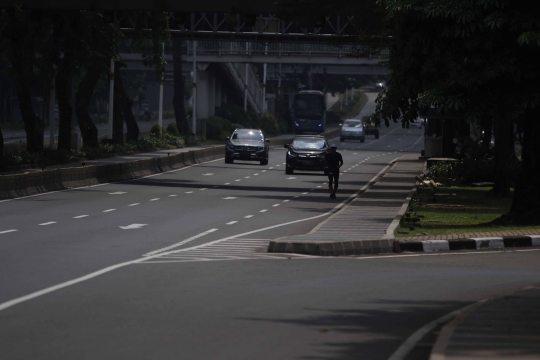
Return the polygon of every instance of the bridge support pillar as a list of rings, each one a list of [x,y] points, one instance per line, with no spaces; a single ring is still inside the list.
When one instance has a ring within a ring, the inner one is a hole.
[[[215,107],[221,107],[222,105],[222,85],[220,80],[218,79],[216,79],[215,92]]]
[[[197,118],[197,134],[204,135],[206,134],[204,123],[200,120],[207,119],[215,115],[215,109],[217,101],[217,80],[215,76],[211,71],[207,69],[208,63],[197,63],[197,82],[196,93],[197,102],[196,106]]]

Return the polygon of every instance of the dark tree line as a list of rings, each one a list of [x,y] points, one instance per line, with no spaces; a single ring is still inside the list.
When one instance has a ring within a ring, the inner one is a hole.
[[[164,73],[165,62],[162,51],[164,42],[169,41],[169,29],[168,16],[159,16],[155,13],[140,12],[126,13],[117,12],[115,17],[110,18],[99,12],[72,10],[42,10],[33,11],[17,8],[0,10],[0,55],[7,60],[11,68],[8,75],[14,82],[27,139],[27,151],[40,152],[44,145],[45,114],[37,114],[32,105],[32,92],[38,91],[46,103],[54,82],[59,111],[58,149],[71,150],[71,135],[74,112],[77,119],[85,147],[98,147],[98,129],[89,114],[89,108],[92,96],[100,78],[105,74],[109,74],[111,59],[115,60],[116,66],[113,142],[123,143],[123,122],[127,123],[127,140],[138,140],[139,129],[132,111],[132,100],[127,94],[122,81],[120,69],[126,66],[119,60],[117,44],[128,37],[119,28],[131,28],[129,39],[132,51],[141,53],[145,65],[156,69],[159,77]],[[176,118],[180,132],[187,135],[189,131],[183,107],[184,82],[181,73],[181,54],[177,53],[175,59],[180,57],[180,75],[175,77],[175,89],[181,96],[175,96],[175,110],[182,112]],[[81,79],[73,93],[73,82],[76,75]],[[0,131],[0,157],[3,149],[3,138]],[[179,97],[180,105],[176,104]]]

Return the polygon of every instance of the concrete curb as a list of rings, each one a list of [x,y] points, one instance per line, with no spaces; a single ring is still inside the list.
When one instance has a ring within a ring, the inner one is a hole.
[[[350,241],[326,242],[287,242],[271,241],[268,248],[268,253],[290,253],[320,256],[335,256],[358,255],[385,253],[393,252],[393,240],[387,239],[381,239],[379,240]]]
[[[520,236],[508,236],[498,237],[476,238],[469,238],[450,240],[432,240],[412,241],[394,240],[395,244],[395,248],[397,252],[429,252],[446,251],[469,250],[492,249],[504,249],[526,247],[540,246],[540,235],[524,235]]]
[[[51,191],[65,190],[70,188],[94,185],[102,183],[123,181],[172,170],[214,159],[223,157],[224,149],[223,144],[209,148],[179,153],[174,155],[148,159],[137,160],[123,163],[72,168],[63,168],[41,172],[7,175],[0,176],[0,199],[7,199],[38,194]]]

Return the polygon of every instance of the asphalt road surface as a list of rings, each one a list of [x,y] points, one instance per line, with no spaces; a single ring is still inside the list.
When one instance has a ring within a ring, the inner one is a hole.
[[[225,164],[222,159],[132,181],[71,190],[0,202],[0,350],[5,359],[385,359],[412,333],[426,323],[467,304],[538,281],[539,256],[537,251],[464,253],[457,254],[326,258],[264,253],[270,238],[306,233],[328,217],[330,211],[379,173],[389,162],[408,152],[420,153],[423,130],[414,126],[408,129],[395,125],[382,129],[378,141],[369,135],[365,143],[336,141],[345,160],[337,200],[330,199],[323,173],[303,172],[285,175],[285,149],[272,149],[268,166],[245,162]],[[368,102],[362,115],[372,112],[373,102]]]

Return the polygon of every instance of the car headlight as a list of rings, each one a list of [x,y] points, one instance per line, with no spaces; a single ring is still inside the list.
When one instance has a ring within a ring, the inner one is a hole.
[[[297,157],[297,154],[289,150],[287,154],[289,156],[293,157]]]

